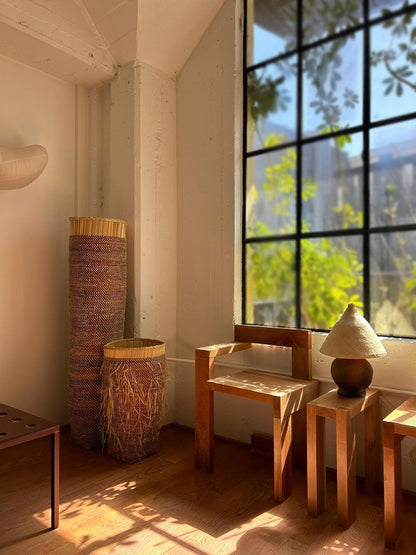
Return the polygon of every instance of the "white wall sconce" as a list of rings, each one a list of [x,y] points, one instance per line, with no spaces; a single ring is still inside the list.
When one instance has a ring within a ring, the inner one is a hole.
[[[32,145],[27,147],[17,148],[12,148],[0,147],[0,189],[6,190],[23,188],[35,180],[42,172],[46,166],[48,161],[48,154],[45,148],[40,145]]]

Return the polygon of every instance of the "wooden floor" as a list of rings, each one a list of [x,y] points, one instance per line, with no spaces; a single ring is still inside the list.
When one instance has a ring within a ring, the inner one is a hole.
[[[272,496],[273,484],[271,459],[254,454],[246,447],[216,439],[215,461],[216,471],[210,475],[194,471],[193,433],[174,426],[162,432],[157,454],[139,464],[128,465],[111,458],[100,450],[86,451],[70,443],[68,429],[63,429],[61,451],[61,519],[59,528],[53,531],[44,529],[50,522],[49,497],[49,442],[46,438],[0,452],[0,554],[102,554],[106,553],[153,554],[288,554],[364,554],[395,553],[384,549],[382,496],[368,497],[358,488],[358,519],[347,531],[337,526],[335,478],[331,473],[328,478],[328,510],[318,518],[308,517],[306,510],[306,480],[304,471],[295,471],[294,494],[281,505],[275,505]],[[416,497],[407,496],[404,503],[405,527],[401,544],[396,553],[416,554]]]

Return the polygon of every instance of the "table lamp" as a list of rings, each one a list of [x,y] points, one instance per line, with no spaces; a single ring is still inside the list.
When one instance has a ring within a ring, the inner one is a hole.
[[[338,386],[338,394],[350,397],[365,397],[366,389],[372,382],[373,372],[371,364],[365,359],[382,357],[387,354],[383,345],[371,326],[358,311],[355,305],[351,303],[335,324],[320,348],[321,353],[335,358],[331,366],[331,374],[334,381]]]

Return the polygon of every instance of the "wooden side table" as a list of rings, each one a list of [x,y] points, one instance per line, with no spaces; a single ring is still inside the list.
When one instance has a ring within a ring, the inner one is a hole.
[[[401,442],[404,436],[409,436],[416,437],[416,397],[410,398],[389,414],[383,421],[383,453],[384,475],[384,508],[385,530],[385,544],[387,548],[396,549],[402,529],[402,477]]]
[[[307,475],[307,495],[308,511],[310,515],[316,516],[325,510],[326,496],[325,424],[325,418],[335,419],[336,423],[337,490],[338,522],[347,529],[356,518],[356,444],[355,417],[363,411],[364,414],[365,452],[365,487],[367,493],[374,493],[375,489],[376,476],[375,439],[379,391],[374,389],[367,389],[366,397],[347,397],[339,395],[335,389],[307,403],[307,460],[308,464]]]
[[[58,425],[43,419],[4,404],[0,404],[0,450],[28,442],[43,437],[51,435],[51,528],[54,529],[58,527],[59,523],[59,439],[60,429]]]

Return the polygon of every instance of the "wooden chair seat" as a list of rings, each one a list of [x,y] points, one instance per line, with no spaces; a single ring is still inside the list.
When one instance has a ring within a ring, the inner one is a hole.
[[[305,408],[307,403],[319,395],[319,382],[311,379],[311,332],[306,330],[240,325],[234,327],[235,342],[213,345],[196,349],[195,356],[195,431],[196,467],[207,472],[213,471],[213,453],[214,441],[213,418],[213,395],[215,391],[234,395],[272,404],[273,408],[274,484],[274,498],[280,502],[287,498],[291,491],[292,447],[292,415],[297,417],[296,434],[301,440],[306,463],[306,431]],[[214,362],[216,357],[244,350],[251,349],[253,343],[286,347],[292,348],[292,377],[277,373],[248,370],[237,371],[231,375],[214,378]]]
[[[305,380],[299,380],[270,372],[245,370],[229,375],[207,380],[208,388],[216,391],[226,393],[256,400],[272,404],[277,401],[282,404],[287,404],[290,398],[292,402],[291,409],[292,413],[304,407],[308,401],[315,398],[316,382]]]

